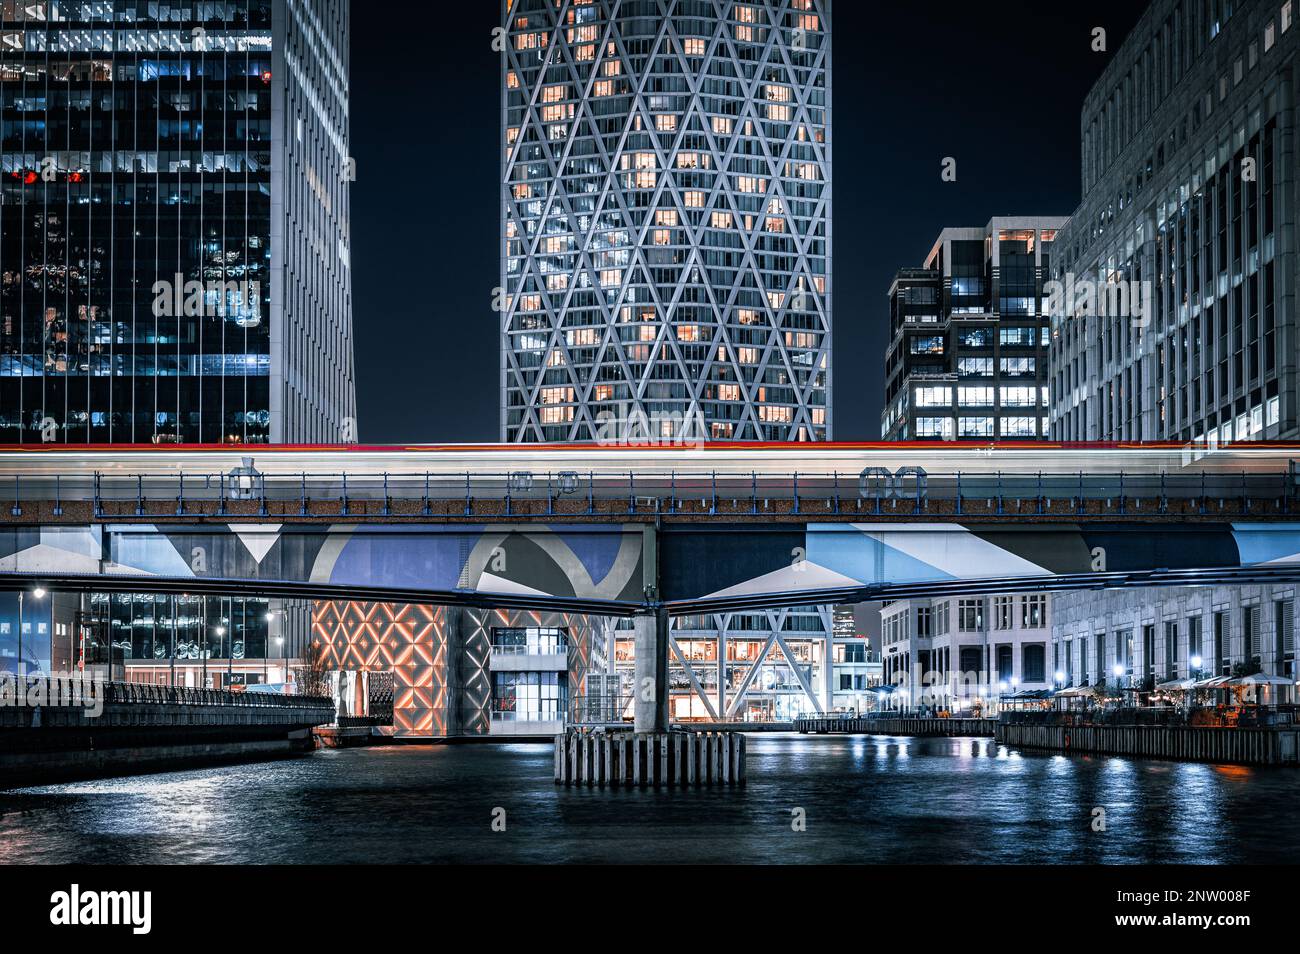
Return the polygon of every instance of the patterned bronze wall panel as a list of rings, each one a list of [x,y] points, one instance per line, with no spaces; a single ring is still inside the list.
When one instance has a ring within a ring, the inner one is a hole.
[[[317,602],[313,608],[313,640],[324,649],[327,668],[394,672],[394,737],[433,738],[455,735],[488,735],[491,728],[492,679],[490,666],[492,629],[500,627],[556,627],[568,629],[568,690],[570,699],[584,690],[586,675],[594,658],[598,664],[608,655],[606,647],[592,647],[601,630],[587,617],[574,614],[495,610],[488,611],[418,605],[359,602]]]

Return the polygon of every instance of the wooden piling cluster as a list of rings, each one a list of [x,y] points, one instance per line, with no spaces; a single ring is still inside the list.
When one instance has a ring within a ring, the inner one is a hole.
[[[1095,753],[1165,759],[1258,765],[1300,765],[1300,729],[1187,726],[1083,726],[998,723],[995,736],[996,742],[1010,746],[1066,752]]]
[[[795,721],[795,730],[801,733],[829,734],[871,734],[928,737],[993,736],[997,720],[978,718],[903,718],[887,719],[839,716],[804,716]]]
[[[636,733],[623,730],[571,729],[554,737],[554,770],[556,783],[569,785],[656,786],[741,785],[745,782],[745,737],[738,732],[674,730],[662,733]]]

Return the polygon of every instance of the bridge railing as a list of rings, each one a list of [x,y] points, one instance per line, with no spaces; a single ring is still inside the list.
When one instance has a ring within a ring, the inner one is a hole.
[[[20,707],[40,705],[81,704],[92,701],[101,701],[106,704],[174,705],[195,706],[235,706],[243,708],[270,708],[292,710],[334,708],[334,702],[330,697],[256,692],[232,692],[227,690],[166,686],[143,683],[108,681],[76,677],[16,676],[12,673],[0,673],[0,705]]]
[[[1291,513],[1296,509],[1295,471],[1226,473],[1189,471],[1162,473],[927,473],[917,468],[869,468],[859,473],[767,473],[563,471],[443,474],[398,472],[359,476],[340,473],[258,474],[208,473],[56,475],[16,476],[0,491],[12,499],[0,516],[22,520],[39,513],[62,516],[69,505],[91,503],[95,518],[233,515],[406,517],[441,516],[547,516],[786,513],[810,515],[920,513],[1138,514]]]

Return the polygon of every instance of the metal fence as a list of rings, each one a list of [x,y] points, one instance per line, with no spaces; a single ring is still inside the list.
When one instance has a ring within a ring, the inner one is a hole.
[[[1094,708],[1077,711],[1002,712],[1000,718],[1001,723],[1015,725],[1090,726],[1145,726],[1168,727],[1191,726],[1237,726],[1242,727],[1283,726],[1300,724],[1300,707],[1292,704],[1269,706],[1247,706],[1233,712],[1231,716],[1216,706],[1168,707],[1142,707]]]
[[[619,724],[632,721],[634,712],[634,699],[633,695],[594,694],[574,696],[570,701],[567,722],[571,725],[602,725]]]
[[[143,704],[201,706],[230,706],[246,708],[307,709],[334,708],[334,702],[330,697],[256,692],[232,692],[225,690],[169,686],[141,683],[96,680],[92,679],[24,676],[19,677],[9,674],[0,674],[0,700],[5,704],[20,707],[28,705],[29,700],[50,700],[73,699],[99,701],[109,704]]]
[[[56,517],[70,504],[92,502],[94,516],[279,515],[358,515],[396,517],[503,515],[553,516],[699,514],[763,514],[775,507],[796,514],[877,514],[927,511],[1061,514],[1098,512],[1139,515],[1266,511],[1288,513],[1295,510],[1296,478],[1294,469],[1268,473],[1179,472],[1175,473],[927,473],[916,467],[891,473],[883,468],[868,468],[859,473],[821,473],[613,472],[403,473],[357,476],[341,473],[260,474],[251,473],[39,475],[13,477],[7,516],[19,519],[34,501],[50,505]]]

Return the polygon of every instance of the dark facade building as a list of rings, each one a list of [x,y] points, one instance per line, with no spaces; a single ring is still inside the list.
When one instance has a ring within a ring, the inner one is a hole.
[[[1130,284],[1152,299],[1151,315],[1088,316],[1068,307],[1053,320],[1051,435],[1062,440],[1171,440],[1216,443],[1297,436],[1297,249],[1296,144],[1297,50],[1300,46],[1294,0],[1157,0],[1148,9],[1090,93],[1081,112],[1082,203],[1058,238],[1052,276],[1063,283],[1087,283],[1108,290]]]
[[[1031,440],[1046,436],[1048,326],[1042,292],[1057,231],[1067,220],[1063,217],[995,217],[983,228],[945,228],[921,268],[903,268],[897,273],[889,291],[891,340],[886,358],[886,400],[880,425],[884,440]]]
[[[0,442],[197,443],[337,442],[355,439],[348,219],[348,0],[169,0],[62,0],[56,4],[2,0],[0,15]]]

